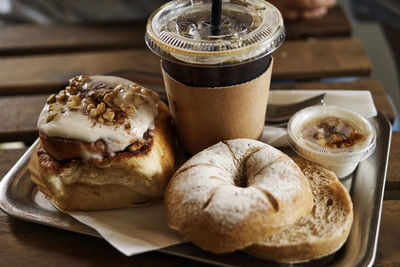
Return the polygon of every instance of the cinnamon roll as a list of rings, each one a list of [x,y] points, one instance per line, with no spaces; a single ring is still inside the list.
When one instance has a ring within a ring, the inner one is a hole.
[[[40,115],[37,123],[40,140],[37,152],[32,157],[31,161],[36,163],[38,172],[32,172],[32,177],[41,192],[59,208],[63,210],[91,210],[124,207],[156,200],[162,198],[167,184],[174,171],[174,142],[168,109],[156,93],[131,81],[117,77],[107,76],[87,76],[81,75],[71,79],[68,86],[60,92],[49,97]]]

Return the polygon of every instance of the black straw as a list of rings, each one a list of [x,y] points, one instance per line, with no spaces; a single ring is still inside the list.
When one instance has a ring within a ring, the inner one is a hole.
[[[219,35],[220,33],[221,14],[222,10],[222,0],[212,0],[211,15],[211,35]]]

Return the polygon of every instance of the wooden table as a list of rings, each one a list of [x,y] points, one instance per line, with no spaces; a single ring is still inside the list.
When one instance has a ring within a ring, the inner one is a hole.
[[[72,76],[79,74],[112,74],[131,79],[149,87],[162,88],[163,84],[160,72],[159,61],[144,45],[144,22],[83,25],[51,25],[45,26],[29,25],[9,26],[0,28],[0,115],[0,142],[20,142],[22,148],[0,149],[0,177],[3,177],[27,148],[30,143],[37,138],[36,120],[46,98],[50,93],[60,90]],[[379,81],[368,78],[372,67],[359,41],[351,36],[351,29],[343,11],[340,7],[336,7],[328,16],[318,21],[301,21],[287,24],[288,34],[287,41],[274,54],[275,59],[271,89],[329,89],[370,90],[372,94],[377,108],[393,123],[395,114]],[[103,240],[12,218],[0,212],[0,246],[1,266],[20,266],[29,264],[31,266],[88,266],[131,265],[197,266],[203,264],[157,252],[151,252],[131,257],[125,257]],[[393,132],[390,156],[378,249],[375,266],[400,266],[400,230],[398,226],[400,222],[400,152],[395,149],[400,146],[400,132]],[[323,82],[321,78],[344,77],[358,77],[350,82]]]

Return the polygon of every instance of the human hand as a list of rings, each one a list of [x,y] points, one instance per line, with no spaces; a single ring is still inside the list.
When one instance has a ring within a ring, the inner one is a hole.
[[[308,19],[314,19],[319,18],[325,16],[330,8],[336,4],[336,0],[267,0],[278,8],[282,14],[283,18],[290,20],[294,20],[299,18]]]

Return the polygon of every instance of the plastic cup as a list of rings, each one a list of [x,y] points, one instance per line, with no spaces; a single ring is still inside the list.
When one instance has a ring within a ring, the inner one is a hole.
[[[148,20],[145,39],[146,43],[151,50],[161,58],[161,66],[175,129],[181,144],[186,151],[193,154],[219,141],[236,138],[246,138],[259,139],[263,129],[273,60],[270,54],[281,45],[286,34],[281,14],[274,6],[262,0],[234,1],[224,1],[222,5],[222,15],[219,35],[212,35],[210,20],[211,1],[202,1],[178,0],[167,3],[154,12]]]
[[[366,159],[374,152],[376,145],[376,134],[373,125],[366,119],[357,113],[350,110],[334,106],[313,106],[301,110],[294,114],[289,121],[288,126],[288,139],[291,146],[299,155],[309,160],[313,161],[334,172],[339,178],[343,178],[353,173],[360,161]],[[333,139],[331,134],[337,135]],[[326,140],[330,141],[325,143]]]

